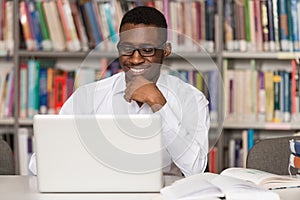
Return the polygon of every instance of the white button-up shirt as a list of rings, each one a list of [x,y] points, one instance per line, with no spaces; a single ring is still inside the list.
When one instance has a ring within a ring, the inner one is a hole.
[[[167,102],[156,114],[160,114],[162,121],[162,137],[163,145],[166,147],[163,155],[164,169],[166,173],[171,170],[170,165],[173,161],[185,176],[189,176],[198,173],[204,172],[207,163],[208,143],[208,133],[210,122],[208,106],[208,102],[204,95],[197,89],[191,85],[186,83],[174,76],[161,74],[156,84],[159,89],[164,96]],[[77,89],[65,103],[60,111],[60,114],[149,114],[153,113],[149,105],[143,104],[140,108],[135,101],[127,102],[124,97],[126,87],[125,74],[126,73],[122,72],[105,79],[85,85]]]

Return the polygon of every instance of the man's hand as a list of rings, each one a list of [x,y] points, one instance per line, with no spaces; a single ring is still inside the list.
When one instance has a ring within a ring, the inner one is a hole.
[[[166,104],[166,100],[163,95],[157,87],[156,84],[147,80],[141,76],[136,77],[126,84],[126,88],[124,97],[126,101],[131,102],[133,100],[138,102],[136,103],[147,103],[151,108],[153,112],[155,112],[159,110]]]

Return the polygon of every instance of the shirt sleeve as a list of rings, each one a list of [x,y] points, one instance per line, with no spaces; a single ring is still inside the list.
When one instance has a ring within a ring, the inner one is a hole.
[[[208,143],[208,132],[210,124],[210,120],[208,106],[208,102],[203,94],[198,91],[194,91],[190,94],[181,98],[170,98],[163,108],[157,112],[161,115],[163,127],[163,142],[167,151],[170,155],[173,161],[180,169],[186,177],[198,173],[204,172],[207,163]]]

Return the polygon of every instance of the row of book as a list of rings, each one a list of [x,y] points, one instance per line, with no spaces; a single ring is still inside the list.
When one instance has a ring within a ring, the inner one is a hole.
[[[82,67],[74,66],[73,69],[62,69],[58,67],[55,60],[35,60],[31,59],[27,61],[22,61],[19,67],[20,80],[19,85],[19,118],[31,118],[36,114],[57,114],[65,101],[72,94],[74,90],[80,86],[112,75],[113,74],[118,72],[120,68],[113,62],[107,68],[107,59],[103,59],[102,64],[104,65],[99,67],[99,71],[89,67]]]
[[[268,51],[272,52],[279,51],[286,51],[295,52],[300,51],[300,2],[297,0],[224,0],[224,38],[225,48],[229,51]]]
[[[0,55],[11,55],[13,52],[14,43],[13,32],[13,20],[14,6],[14,2],[12,1],[0,0]]]
[[[229,139],[228,144],[225,146],[228,146],[228,167],[246,167],[246,162],[248,153],[255,143],[256,139],[255,137],[255,133],[253,129],[248,129],[246,130],[242,130],[241,137],[233,138]]]
[[[290,122],[297,119],[300,111],[299,108],[299,78],[300,69],[295,60],[291,61],[290,66],[285,66],[285,69],[263,69],[252,60],[250,62],[251,67],[244,69],[237,69],[233,68],[228,60],[224,60],[224,68],[225,108],[226,116],[227,120],[253,122],[257,121],[262,122]]]
[[[20,19],[21,29],[21,47],[30,50],[80,51],[81,50],[86,51],[95,48],[102,50],[111,50],[118,39],[118,30],[121,19],[125,12],[137,6],[144,5],[155,7],[165,15],[169,28],[169,39],[172,43],[175,51],[177,49],[185,51],[188,49],[195,50],[206,50],[213,53],[215,46],[215,34],[217,34],[217,0],[183,1],[156,0],[142,1],[137,0],[133,1],[112,0],[108,1],[97,1],[93,0],[85,1],[54,0],[46,1],[41,1],[23,1],[19,2]]]

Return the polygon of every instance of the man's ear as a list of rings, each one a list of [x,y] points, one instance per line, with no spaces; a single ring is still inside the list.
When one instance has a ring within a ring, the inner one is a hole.
[[[171,43],[167,42],[166,45],[166,46],[163,52],[164,52],[164,57],[168,57],[171,53],[172,47],[171,48]]]

